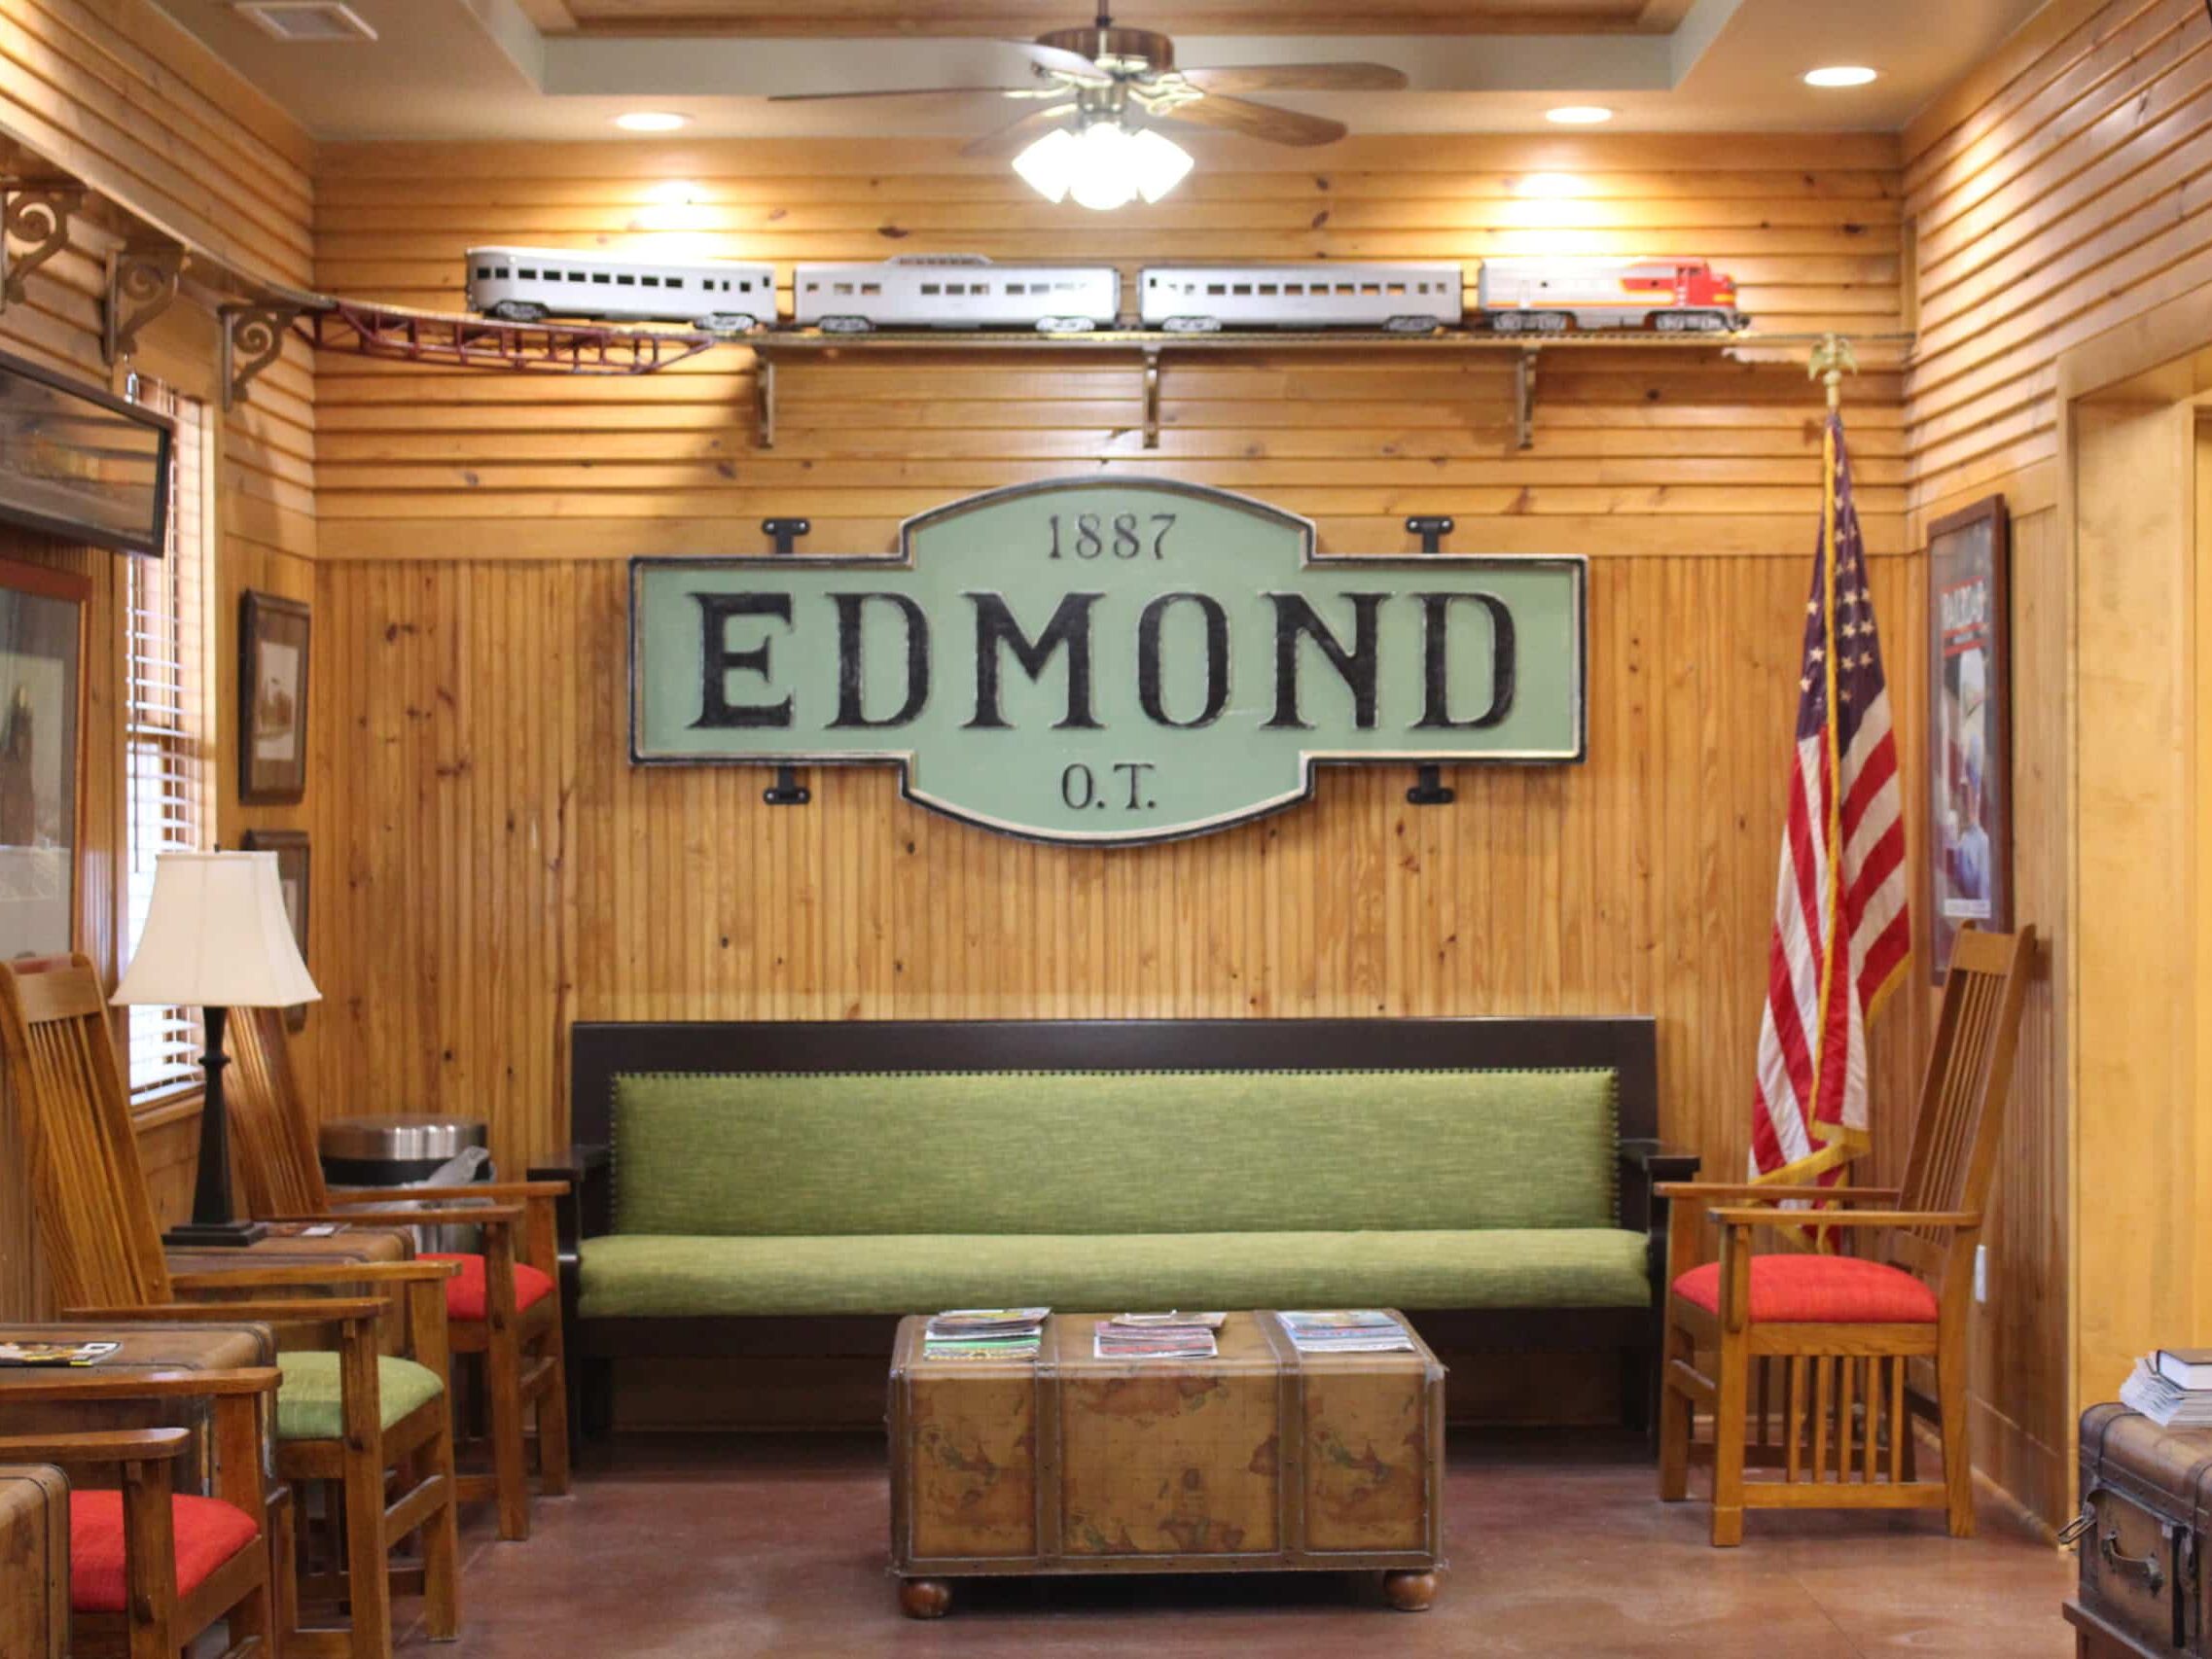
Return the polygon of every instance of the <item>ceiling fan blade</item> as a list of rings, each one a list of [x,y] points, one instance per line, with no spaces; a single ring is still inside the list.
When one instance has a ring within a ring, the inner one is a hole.
[[[1054,124],[1072,114],[1078,106],[1072,100],[1066,103],[1047,106],[1031,111],[1013,123],[965,145],[960,153],[966,156],[991,156],[1011,153],[1052,127]]]
[[[1025,53],[1039,68],[1079,76],[1093,81],[1111,80],[1109,72],[1088,57],[1077,52],[1032,40],[1009,40],[1005,44],[1016,46]]]
[[[883,98],[959,97],[990,95],[1008,98],[1033,97],[1040,94],[1033,88],[970,87],[965,88],[914,88],[783,94],[770,94],[767,101],[825,101]]]
[[[1179,71],[1182,80],[1211,94],[1231,94],[1277,90],[1392,90],[1405,88],[1409,81],[1405,73],[1389,65],[1362,62],[1317,63],[1187,69]]]
[[[1347,135],[1348,128],[1341,123],[1232,97],[1209,93],[1203,97],[1159,112],[1161,118],[1229,129],[1269,142],[1302,147],[1329,144]]]

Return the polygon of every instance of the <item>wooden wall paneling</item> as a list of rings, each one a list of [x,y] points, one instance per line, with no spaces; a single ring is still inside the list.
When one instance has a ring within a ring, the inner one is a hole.
[[[0,0],[0,135],[44,156],[147,218],[256,271],[300,287],[311,280],[311,146],[303,133],[145,0]],[[214,482],[218,779],[215,827],[227,845],[269,809],[238,812],[227,746],[234,659],[235,593],[246,584],[301,594],[313,547],[313,394],[311,354],[295,342],[257,383],[249,403],[209,422]],[[122,861],[122,562],[110,553],[62,548],[3,531],[13,556],[59,562],[95,576],[95,638],[84,762],[94,794],[84,877],[100,901],[86,916],[85,948],[112,976],[119,955],[114,900]],[[121,386],[99,355],[106,255],[117,239],[101,227],[72,221],[69,246],[31,278],[25,300],[0,314],[0,344],[91,383]],[[46,1306],[28,1225],[28,1198],[8,1103],[0,1106],[0,1316],[24,1317]],[[172,308],[146,335],[139,367],[211,405],[219,404],[214,321],[187,302]],[[148,1114],[142,1147],[159,1206],[180,1218],[189,1210],[197,1110],[189,1102]]]
[[[2072,936],[2068,855],[2076,837],[2112,847],[2120,824],[2098,800],[2072,798],[2075,564],[2071,526],[2060,521],[2058,360],[2071,349],[2120,332],[2212,279],[2212,219],[2205,212],[2212,174],[2212,44],[2196,0],[2055,0],[1911,124],[1904,136],[1905,215],[1912,226],[1921,335],[1906,376],[1904,445],[1913,547],[1930,517],[2001,490],[2014,512],[2015,873],[2019,917],[2035,922],[2050,943],[2027,1009],[1989,1247],[1991,1301],[1977,1320],[1976,1430],[1985,1471],[2049,1521],[2064,1519],[2073,1477],[2072,1322],[2104,1316],[2068,1307],[2073,1261],[2069,1193],[2090,1171],[2072,1169],[2068,993],[2090,985],[2089,938]],[[2120,1377],[2078,1386],[2102,1398]],[[2103,581],[2084,551],[2081,582]]]
[[[1943,102],[1908,135],[1906,211],[1918,227],[1921,338],[1909,378],[1916,503],[2051,465],[2057,451],[2053,364],[2061,352],[2212,278],[2212,216],[2205,211],[2212,158],[2204,137],[2212,119],[2212,45],[2195,0],[2109,0],[2108,5],[2052,7],[2054,36],[2040,53],[2008,55],[2011,77],[1969,111]]]

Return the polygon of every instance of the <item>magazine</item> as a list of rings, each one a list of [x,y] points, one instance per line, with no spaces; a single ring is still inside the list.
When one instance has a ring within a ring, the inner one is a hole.
[[[121,1345],[118,1341],[94,1341],[74,1343],[35,1342],[0,1342],[0,1366],[32,1367],[78,1367],[95,1364],[119,1350]]]
[[[1338,1310],[1331,1311],[1287,1311],[1277,1314],[1300,1353],[1369,1353],[1413,1351],[1414,1345],[1404,1325],[1389,1313],[1379,1310]]]

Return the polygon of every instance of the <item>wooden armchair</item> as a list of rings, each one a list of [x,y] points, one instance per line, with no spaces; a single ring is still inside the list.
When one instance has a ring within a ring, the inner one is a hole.
[[[1972,1280],[2035,940],[2032,927],[2007,936],[1966,929],[1955,941],[1909,1162],[1898,1189],[1675,1182],[1659,1189],[1672,1204],[1661,1383],[1659,1498],[1684,1500],[1693,1460],[1712,1467],[1712,1544],[1739,1544],[1745,1507],[1944,1507],[1952,1536],[1972,1535],[1974,1517],[1966,1393]],[[1865,1253],[1752,1253],[1753,1228],[1788,1223],[1775,1206],[1792,1199],[1826,1202],[1817,1223],[1852,1235]],[[1939,1421],[1944,1472],[1941,1483],[1916,1478],[1912,1413]],[[1767,1366],[1785,1367],[1783,1434],[1778,1447],[1767,1444]],[[1780,1465],[1780,1478],[1749,1480],[1751,1368],[1758,1361],[1758,1462]],[[1700,1221],[1708,1218],[1720,1227],[1719,1261],[1699,1266]],[[1934,1363],[1934,1405],[1911,1387],[1907,1368],[1915,1360]],[[1712,1442],[1693,1442],[1695,1408],[1712,1413]],[[1711,1372],[1698,1369],[1701,1353],[1714,1357]]]
[[[460,1475],[458,1491],[464,1502],[495,1497],[501,1538],[524,1539],[530,1529],[524,1420],[534,1413],[543,1489],[548,1496],[564,1495],[570,1487],[570,1450],[562,1311],[557,1286],[555,1205],[569,1195],[566,1182],[532,1181],[397,1189],[333,1198],[324,1182],[311,1121],[292,1068],[280,1009],[242,1010],[232,1026],[236,1066],[229,1108],[245,1205],[256,1219],[415,1223],[443,1218],[482,1225],[481,1253],[426,1255],[423,1259],[455,1263],[460,1271],[446,1287],[450,1353],[482,1357],[484,1411],[489,1420],[492,1473]],[[519,1203],[525,1222],[518,1251],[513,1209],[447,1209],[434,1215],[375,1209],[398,1200],[413,1203]]]
[[[392,1649],[390,1556],[410,1537],[420,1535],[426,1623],[434,1639],[451,1639],[458,1631],[458,1552],[446,1354],[445,1284],[457,1270],[449,1263],[416,1262],[269,1268],[241,1263],[222,1271],[171,1277],[164,1260],[99,982],[82,956],[55,962],[0,964],[0,1043],[30,1163],[41,1239],[56,1298],[71,1318],[102,1321],[262,1323],[310,1333],[330,1346],[279,1355],[280,1386],[276,1398],[277,1474],[296,1488],[313,1480],[335,1483],[346,1539],[348,1628],[293,1629],[281,1643],[292,1654],[385,1659]],[[379,1354],[379,1333],[390,1308],[378,1288],[403,1299],[401,1354]],[[270,1299],[268,1290],[304,1288],[324,1294]],[[358,1286],[372,1288],[366,1297],[327,1293]]]
[[[173,1659],[219,1621],[227,1621],[225,1659],[269,1659],[279,1651],[271,1548],[263,1540],[264,1519],[272,1509],[264,1479],[265,1413],[281,1374],[272,1369],[103,1374],[67,1370],[11,1379],[0,1393],[0,1406],[204,1397],[212,1403],[208,1431],[215,1448],[213,1489],[209,1496],[180,1495],[174,1491],[173,1464],[193,1447],[194,1431],[178,1427],[0,1436],[0,1460],[116,1470],[116,1490],[74,1489],[69,1495],[66,1550],[57,1557],[67,1563],[70,1650],[78,1659]]]

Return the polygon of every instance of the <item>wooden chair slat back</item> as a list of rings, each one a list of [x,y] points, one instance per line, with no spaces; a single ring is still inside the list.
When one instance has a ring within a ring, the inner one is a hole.
[[[1981,1212],[1985,1206],[2014,1066],[2016,1041],[2035,949],[2034,928],[2025,926],[2013,935],[1985,933],[1969,926],[1957,935],[1946,975],[1938,1025],[1924,1079],[1913,1144],[1902,1183],[1901,1209]],[[1933,1266],[1942,1262],[1948,1235],[1944,1229],[1913,1229],[1893,1241],[1893,1249],[1904,1264]]]
[[[151,1195],[138,1157],[136,1134],[98,977],[82,955],[41,964],[0,964],[0,1043],[33,1177],[40,1236],[56,1296],[62,1306],[135,1306],[169,1300],[169,1285]]]
[[[247,1213],[257,1217],[303,1216],[324,1213],[330,1202],[307,1112],[293,1067],[281,1008],[235,1009],[231,1022],[232,1060],[226,1099]]]

